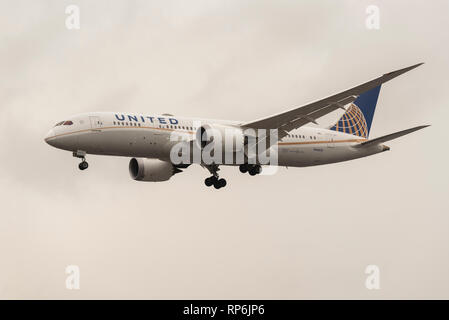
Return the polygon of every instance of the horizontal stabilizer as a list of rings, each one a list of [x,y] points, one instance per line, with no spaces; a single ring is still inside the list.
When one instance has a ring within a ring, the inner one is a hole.
[[[356,146],[359,147],[367,147],[380,144],[397,138],[408,134],[421,129],[428,127],[430,125],[421,125],[423,126],[419,126],[401,131],[383,136],[381,137],[366,141]]]

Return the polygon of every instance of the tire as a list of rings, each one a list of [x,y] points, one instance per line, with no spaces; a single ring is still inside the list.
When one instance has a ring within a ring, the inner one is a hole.
[[[245,173],[248,172],[248,168],[247,165],[243,164],[239,166],[239,169],[241,173]]]
[[[250,168],[249,173],[252,176],[254,176],[261,173],[262,169],[260,165],[255,165]]]
[[[207,187],[208,187],[212,186],[213,182],[211,177],[209,177],[205,179],[204,182]]]
[[[225,179],[219,179],[218,182],[220,188],[221,188],[225,187],[227,183]]]
[[[88,163],[84,161],[79,164],[79,168],[80,170],[84,170],[88,168]]]

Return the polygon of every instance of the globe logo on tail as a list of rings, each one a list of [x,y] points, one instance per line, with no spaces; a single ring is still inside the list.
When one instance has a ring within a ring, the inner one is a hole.
[[[368,128],[366,120],[362,112],[358,106],[352,103],[345,113],[334,126],[329,129],[333,130],[346,133],[359,136],[364,138],[368,138]]]

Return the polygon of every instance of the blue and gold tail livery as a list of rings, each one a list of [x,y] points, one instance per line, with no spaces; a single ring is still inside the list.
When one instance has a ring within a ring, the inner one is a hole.
[[[381,86],[380,85],[372,89],[363,93],[352,103],[340,119],[329,129],[332,130],[347,133],[366,138],[368,138],[377,102]]]

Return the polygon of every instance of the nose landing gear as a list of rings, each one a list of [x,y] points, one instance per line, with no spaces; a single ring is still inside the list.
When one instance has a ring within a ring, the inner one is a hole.
[[[80,170],[84,170],[88,168],[88,163],[84,158],[80,164],[79,162],[79,168]]]
[[[81,158],[83,162],[79,163],[79,166],[78,166],[80,170],[86,170],[88,167],[88,162],[85,160],[86,152],[81,150],[78,150],[73,152],[73,156],[77,158]]]

